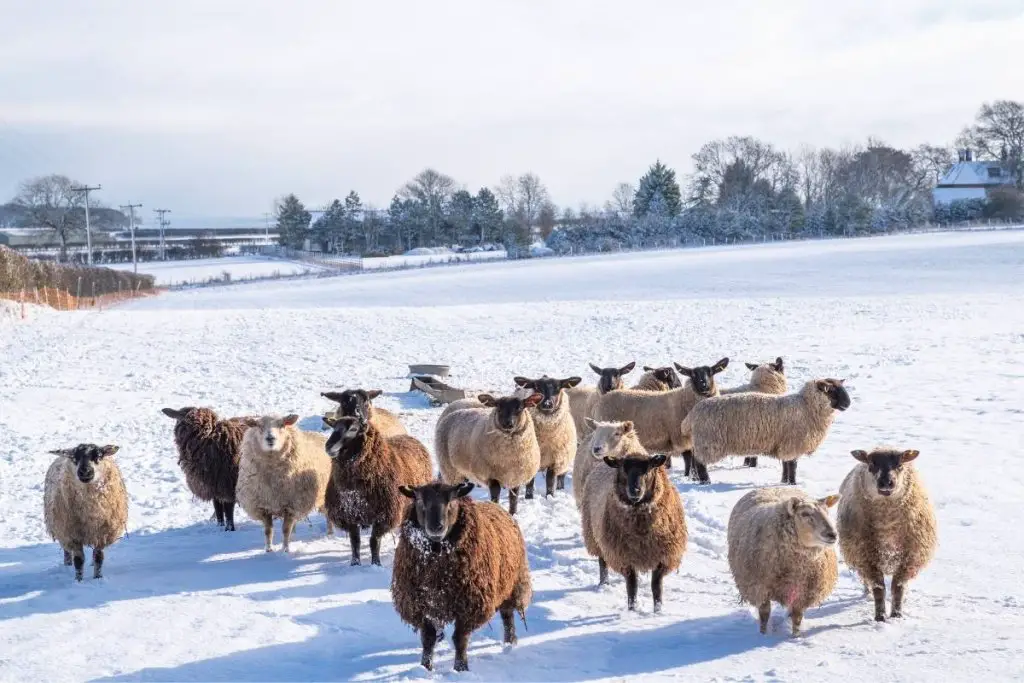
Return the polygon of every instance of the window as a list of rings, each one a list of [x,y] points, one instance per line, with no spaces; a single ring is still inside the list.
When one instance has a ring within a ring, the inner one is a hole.
[[[997,166],[989,166],[988,169],[988,178],[1000,178],[1002,175],[1002,169]]]

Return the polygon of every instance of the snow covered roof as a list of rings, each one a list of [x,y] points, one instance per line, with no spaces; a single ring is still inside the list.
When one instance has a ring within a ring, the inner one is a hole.
[[[1013,175],[999,161],[962,161],[955,164],[937,183],[937,187],[991,186],[1013,184]]]

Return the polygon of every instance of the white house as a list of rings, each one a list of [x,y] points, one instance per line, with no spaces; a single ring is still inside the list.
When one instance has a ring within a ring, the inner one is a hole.
[[[1015,180],[1012,173],[999,161],[975,161],[971,149],[959,150],[959,161],[955,164],[941,177],[933,190],[933,200],[936,205],[947,204],[957,200],[985,199],[990,190],[1002,186],[1013,185]]]

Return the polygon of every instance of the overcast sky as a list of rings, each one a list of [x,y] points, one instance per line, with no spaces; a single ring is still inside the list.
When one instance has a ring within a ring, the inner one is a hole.
[[[474,191],[507,173],[536,172],[559,205],[602,204],[618,181],[634,181],[657,156],[684,175],[694,153],[704,141],[733,134],[753,134],[790,150],[802,143],[838,145],[874,135],[898,146],[950,142],[985,100],[1024,99],[1021,50],[1024,33],[1024,3],[1020,0],[863,0],[852,2],[731,0],[666,2],[499,2],[211,1],[0,0],[0,202],[9,198],[25,177],[57,171],[104,188],[98,197],[110,204],[134,202],[171,208],[177,215],[260,216],[281,193],[294,192],[312,206],[357,190],[366,202],[386,206],[396,189],[423,167],[434,166]]]

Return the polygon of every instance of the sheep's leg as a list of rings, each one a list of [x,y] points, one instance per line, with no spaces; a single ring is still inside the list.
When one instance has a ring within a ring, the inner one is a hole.
[[[565,490],[565,484],[566,474],[561,474],[556,476],[556,490]]]
[[[489,483],[489,490],[492,503],[497,503],[500,498],[501,484],[495,480],[491,480]]]
[[[662,608],[663,582],[663,578],[665,573],[665,569],[664,565],[660,564],[652,571],[651,583],[653,600],[653,609],[655,613],[660,613]]]
[[[550,497],[554,495],[555,487],[555,477],[554,466],[547,468],[546,473],[546,496]]]
[[[360,528],[358,524],[351,524],[348,528],[351,550],[351,566],[356,566],[361,564],[360,553],[361,539],[360,532]]]
[[[371,562],[372,565],[381,566],[380,551],[380,542],[381,536],[388,530],[380,528],[378,525],[373,525],[371,532],[370,542]]]
[[[283,538],[282,547],[283,552],[287,553],[290,552],[290,543],[291,537],[294,532],[297,520],[293,518],[291,514],[286,512],[283,516],[282,521],[282,534]]]
[[[83,577],[83,570],[85,561],[84,550],[81,544],[75,544],[72,549],[73,563],[75,570],[75,577],[76,581],[82,581]]]
[[[501,617],[504,629],[504,637],[503,642],[508,645],[515,645],[517,642],[515,623],[514,619],[515,611],[512,606],[500,608]]]
[[[334,534],[334,526],[330,518],[328,518],[325,513],[326,533],[327,538],[333,538]]]
[[[899,567],[893,576],[891,584],[892,596],[892,609],[890,615],[891,618],[902,618],[902,607],[906,583],[908,572],[906,567]]]
[[[756,468],[758,465],[758,461],[757,457],[745,457],[744,460],[744,466],[752,468]]]
[[[765,600],[759,607],[759,625],[760,633],[764,635],[767,631],[767,628],[771,612],[771,600]]]
[[[884,578],[884,574],[876,568],[872,568],[863,574],[868,579],[864,582],[870,585],[872,590],[875,607],[875,621],[885,621],[885,611],[886,591]]]
[[[797,460],[792,460],[789,465],[789,484],[796,485],[796,474],[798,462]]]
[[[692,451],[688,450],[682,453],[684,461],[684,477],[690,477],[693,470],[693,455]]]
[[[694,460],[693,466],[696,474],[697,483],[703,485],[707,485],[711,483],[710,480],[706,465],[698,461]]]
[[[104,560],[104,549],[100,547],[93,547],[93,563],[94,567],[93,578],[98,579],[102,578],[102,567]]]
[[[63,551],[63,561],[65,566],[72,566],[72,554],[69,550],[65,549]]]
[[[222,504],[225,522],[225,531],[235,531],[234,515],[235,503],[233,500]]]
[[[520,487],[517,486],[509,489],[509,514],[513,517],[517,511],[520,491]]]
[[[525,499],[532,500],[534,497],[535,479],[536,475],[526,483],[525,494]]]
[[[631,567],[626,570],[625,574],[627,595],[627,609],[633,612],[636,608],[636,601],[638,586],[638,579],[636,571]]]
[[[217,500],[213,500],[214,511],[214,515],[216,519],[218,526],[224,526],[225,522],[225,516],[223,506],[221,502]]]
[[[792,635],[795,636],[799,635],[804,611],[793,608],[790,614],[792,626]]]
[[[465,626],[461,621],[456,620],[453,636],[453,641],[455,648],[454,671],[468,671],[468,644],[470,636],[470,629]]]
[[[599,566],[599,587],[607,584],[609,580],[608,575],[608,569],[606,561],[601,557],[598,558]]]
[[[424,620],[420,627],[421,642],[422,646],[421,664],[427,671],[433,671],[433,653],[435,645],[438,640],[436,627],[428,620]]]

